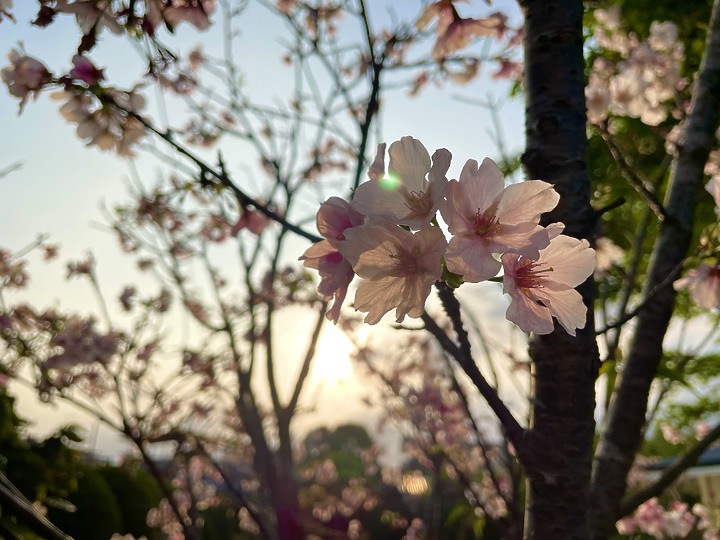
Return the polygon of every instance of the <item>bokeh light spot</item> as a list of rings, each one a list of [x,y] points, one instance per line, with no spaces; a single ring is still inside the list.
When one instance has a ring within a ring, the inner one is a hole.
[[[397,175],[393,174],[389,174],[389,175],[379,180],[379,184],[381,188],[387,191],[397,191],[401,184],[401,180]]]

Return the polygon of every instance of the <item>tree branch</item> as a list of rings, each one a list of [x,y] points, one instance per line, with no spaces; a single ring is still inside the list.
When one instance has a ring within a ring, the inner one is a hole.
[[[705,450],[711,446],[716,440],[720,439],[720,424],[719,424],[689,450],[675,460],[670,467],[665,470],[660,478],[653,484],[623,500],[618,513],[615,519],[619,519],[631,513],[639,506],[646,501],[653,497],[658,496],[667,488],[682,474],[696,463]]]
[[[314,328],[297,380],[290,400],[285,408],[293,415],[297,405],[305,382],[309,374],[310,366],[316,351],[320,333],[326,320],[325,316],[327,303],[323,301],[319,314],[318,320]]]
[[[697,195],[704,179],[704,167],[715,141],[715,133],[720,123],[720,0],[714,0],[706,45],[687,119],[684,141],[673,164],[669,186],[664,207],[672,219],[665,220],[655,244],[647,275],[644,291],[645,305],[637,318],[637,326],[607,415],[606,426],[596,451],[592,485],[592,518],[593,538],[604,539],[612,532],[626,486],[627,476],[642,441],[649,393],[663,353],[663,341],[674,311],[676,294],[672,286],[657,287],[668,282],[682,264],[691,246]]]
[[[438,341],[443,349],[454,358],[476,387],[500,421],[508,438],[520,455],[525,431],[498,395],[495,389],[489,384],[480,371],[471,356],[466,356],[461,348],[456,345],[438,325],[434,319],[426,311],[421,316],[426,328]]]
[[[603,140],[606,144],[616,162],[620,168],[622,174],[628,182],[645,201],[661,223],[665,221],[670,217],[660,201],[656,197],[653,186],[648,182],[640,178],[633,168],[627,161],[607,130],[600,126],[596,126]]]

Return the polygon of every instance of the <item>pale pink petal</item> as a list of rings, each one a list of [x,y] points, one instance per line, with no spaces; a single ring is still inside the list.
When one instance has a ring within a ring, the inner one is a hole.
[[[307,267],[317,269],[317,262],[312,262],[334,251],[338,251],[326,240],[325,240],[312,244],[298,260],[307,261],[305,265]],[[315,264],[315,266],[310,266],[311,264]]]
[[[448,150],[443,148],[435,151],[432,157],[432,164],[428,176],[431,185],[439,184],[447,182],[446,175],[451,163],[452,155]]]
[[[574,289],[569,289],[560,291],[552,291],[552,293],[544,294],[542,290],[538,291],[538,296],[543,303],[547,304],[552,314],[565,329],[569,335],[574,336],[576,335],[575,329],[581,329],[585,327],[586,321],[587,308],[583,303],[581,295]]]
[[[379,280],[365,281],[361,282],[356,292],[354,306],[357,311],[367,312],[367,317],[363,320],[368,324],[377,324],[385,313],[386,313],[397,307],[403,299],[403,282],[397,278],[391,277],[385,277]]]
[[[331,197],[321,205],[317,215],[317,226],[318,230],[322,236],[329,240],[331,244],[336,245],[340,241],[344,240],[344,233],[347,229],[361,225],[364,220],[364,216],[357,211],[350,203],[338,197]]]
[[[490,279],[497,275],[501,267],[501,263],[495,259],[483,241],[479,241],[471,237],[463,236],[455,236],[450,240],[445,258],[448,270],[452,272],[463,276],[464,281],[476,283]]]
[[[369,181],[362,184],[355,190],[353,197],[352,204],[360,213],[371,216],[387,219],[396,222],[406,215],[408,211],[403,193],[400,190],[401,185],[395,182],[381,180],[377,181]]]
[[[560,235],[553,240],[548,248],[543,251],[542,258],[553,270],[547,278],[551,281],[572,288],[576,287],[587,279],[593,273],[595,266],[595,252],[586,240],[581,240],[564,235]]]
[[[563,233],[565,227],[564,223],[560,222],[556,222],[551,224],[546,227],[546,230],[550,239],[551,240]]]
[[[550,184],[539,180],[529,180],[516,184],[512,184],[505,189],[501,200],[498,206],[497,216],[501,223],[519,223],[531,221],[537,222],[541,214],[553,210],[559,201],[559,195]]]
[[[372,180],[379,180],[384,177],[385,171],[385,161],[386,143],[378,144],[377,149],[376,156],[368,171],[368,177]]]
[[[496,253],[511,251],[532,259],[539,259],[539,250],[546,248],[550,242],[547,230],[533,222],[527,222],[511,225],[502,224],[498,233],[494,235],[488,245],[489,250]]]
[[[396,260],[398,246],[412,244],[412,233],[394,226],[367,225],[350,229],[346,232],[346,241],[339,246],[341,253],[348,259],[359,276],[366,279],[377,279],[390,273]]]
[[[712,195],[716,205],[716,209],[720,209],[720,176],[713,176],[707,184],[706,183],[705,189]]]
[[[435,281],[432,277],[415,276],[408,278],[404,284],[404,292],[403,297],[396,309],[396,322],[401,323],[407,315],[414,318],[420,317],[424,310],[426,301],[431,291],[432,286]]]
[[[495,203],[502,194],[504,189],[504,181],[502,173],[492,159],[485,158],[479,168],[476,160],[468,160],[462,169],[459,180],[460,184],[464,189],[469,204],[474,211],[482,213]]]
[[[506,319],[518,326],[524,332],[528,333],[532,332],[542,335],[551,333],[554,329],[550,310],[543,306],[538,304],[523,294],[512,295],[512,300],[506,311]]]
[[[431,161],[429,153],[419,140],[406,136],[391,144],[389,151],[390,160],[389,165],[390,176],[396,175],[399,178],[404,188],[409,192],[418,192],[427,190],[427,182],[424,178],[431,168]]]
[[[448,226],[448,229],[451,234],[458,234],[467,231],[472,217],[477,209],[472,206],[472,203],[465,194],[465,189],[456,180],[452,180],[447,184],[446,191],[447,198],[445,202],[441,204],[440,211],[443,219]]]

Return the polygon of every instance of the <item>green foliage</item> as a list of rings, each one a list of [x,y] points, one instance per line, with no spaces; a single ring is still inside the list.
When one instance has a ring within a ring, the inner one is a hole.
[[[122,526],[117,532],[124,534],[131,534],[137,538],[145,536],[149,539],[157,538],[157,533],[146,524],[146,517],[149,510],[157,506],[162,498],[161,490],[152,476],[138,467],[132,465],[117,467],[107,465],[99,468],[97,472],[106,482],[115,496],[121,516]]]
[[[66,506],[64,499],[76,489],[81,465],[79,453],[66,445],[69,440],[78,441],[79,437],[75,429],[67,426],[45,440],[37,441],[23,435],[27,423],[14,412],[15,399],[0,389],[0,469],[12,483],[28,500],[46,505],[50,508]],[[0,530],[5,529],[9,538],[35,538],[27,530],[23,523],[7,509],[0,508]]]
[[[101,473],[96,468],[88,467],[83,470],[78,486],[78,490],[69,496],[68,500],[77,508],[73,513],[53,508],[48,508],[48,516],[50,520],[76,540],[96,540],[102,538],[110,538],[112,534],[122,529],[122,516],[117,498],[112,489]]]
[[[203,540],[250,540],[254,537],[240,530],[238,524],[238,520],[235,511],[223,506],[209,508],[202,513],[204,523],[202,533]]]

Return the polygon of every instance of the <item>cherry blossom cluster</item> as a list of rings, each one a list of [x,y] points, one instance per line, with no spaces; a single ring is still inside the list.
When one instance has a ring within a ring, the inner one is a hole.
[[[442,279],[456,285],[459,280],[475,283],[492,279],[503,269],[504,290],[512,300],[505,316],[524,331],[545,334],[554,331],[552,316],[572,335],[585,325],[586,309],[578,292],[573,290],[592,273],[595,265],[595,253],[588,243],[562,234],[563,224],[539,225],[540,216],[556,207],[560,197],[550,184],[536,179],[505,186],[503,175],[495,163],[487,157],[481,165],[471,159],[465,163],[458,180],[447,180],[452,154],[446,149],[435,150],[432,158],[419,140],[406,136],[389,147],[389,169],[385,175],[385,144],[380,144],[368,174],[370,180],[359,187],[350,202],[333,196],[322,204],[317,215],[318,232],[326,239],[310,247],[301,258],[306,266],[320,271],[319,293],[336,301],[326,316],[336,322],[350,283],[356,274],[362,279],[355,296],[354,309],[367,313],[365,323],[375,324],[388,312],[395,309],[397,322],[402,322],[406,315],[420,317],[433,284]],[[436,218],[439,211],[452,238],[448,241]]]
[[[706,508],[699,504],[694,505],[691,511],[687,503],[676,501],[671,502],[667,510],[659,502],[657,498],[652,498],[639,506],[633,515],[618,521],[616,525],[619,533],[623,535],[632,535],[643,533],[657,539],[674,538],[685,538],[697,529],[703,532],[702,540],[717,540],[720,536],[717,529],[713,527],[711,514]]]
[[[146,133],[145,126],[135,115],[143,109],[146,100],[139,94],[140,84],[126,92],[103,84],[103,69],[98,69],[86,55],[95,45],[99,34],[106,29],[115,34],[127,33],[131,37],[147,36],[154,39],[157,28],[164,26],[172,30],[185,21],[203,31],[210,26],[210,16],[216,9],[216,0],[153,0],[135,1],[89,0],[42,0],[34,25],[42,27],[48,26],[61,14],[72,15],[83,35],[77,54],[72,60],[73,67],[65,74],[56,76],[39,60],[26,54],[22,49],[12,49],[8,55],[10,64],[2,69],[0,74],[11,95],[19,99],[21,113],[29,98],[36,98],[43,89],[61,87],[52,97],[64,103],[59,110],[66,120],[77,125],[77,135],[89,145],[94,145],[103,150],[114,150],[122,156],[133,157],[133,148]],[[193,51],[189,59],[190,68],[173,77],[163,73],[172,62],[167,61],[160,67],[153,65],[151,74],[165,87],[183,95],[195,88],[196,83],[192,71],[203,61],[199,51]],[[0,7],[0,19],[10,16],[11,1],[4,0]]]
[[[62,87],[52,94],[52,98],[63,102],[59,111],[67,121],[75,124],[78,137],[103,150],[114,150],[122,156],[133,156],[133,146],[145,135],[145,126],[132,114],[140,111],[145,106],[145,99],[138,93],[139,85],[127,92],[101,84],[104,77],[103,70],[99,69],[84,55],[75,55],[72,61],[73,67],[68,73],[57,78],[38,60],[17,49],[12,49],[7,56],[11,64],[1,69],[0,74],[11,95],[20,99],[20,112],[30,97],[36,98],[45,87]]]
[[[96,0],[41,0],[41,5],[34,23],[38,26],[46,26],[52,23],[59,14],[68,14],[74,16],[79,27],[85,36],[91,36],[93,41],[99,33],[106,29],[115,34],[126,32],[130,35],[146,34],[153,36],[159,27],[166,26],[172,30],[185,21],[201,30],[207,29],[210,25],[210,17],[216,10],[216,0],[144,0],[140,1]]]
[[[589,122],[601,123],[611,115],[638,118],[647,125],[656,126],[666,120],[669,108],[668,104],[687,83],[679,74],[684,57],[683,43],[678,40],[678,30],[675,24],[669,21],[651,23],[650,36],[643,42],[634,34],[625,32],[621,29],[619,6],[614,6],[606,10],[599,9],[594,12],[597,22],[593,36],[598,45],[620,57],[620,61],[613,61],[604,56],[595,59],[586,91]]]

